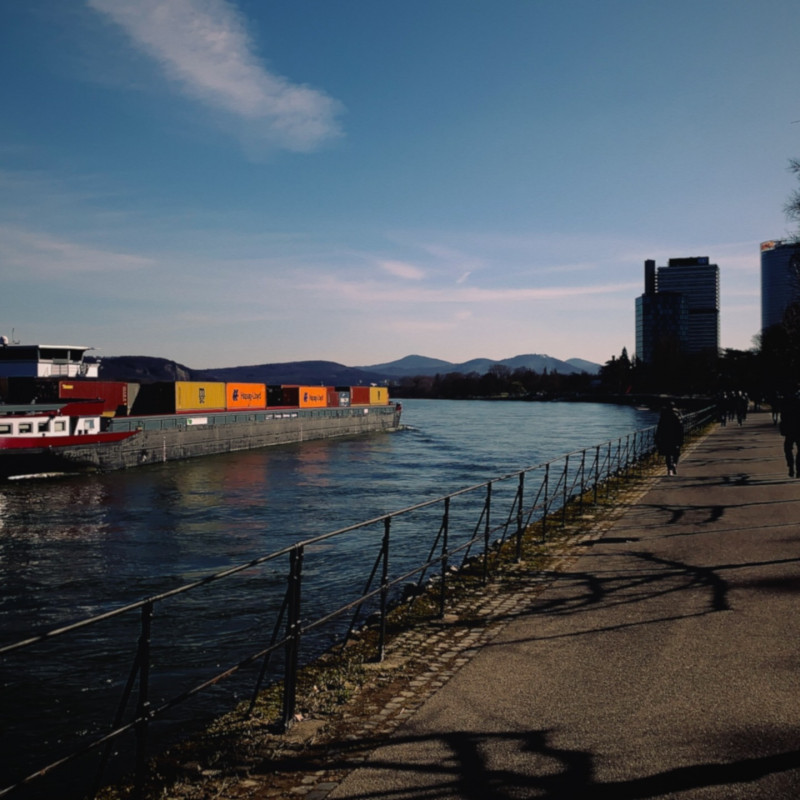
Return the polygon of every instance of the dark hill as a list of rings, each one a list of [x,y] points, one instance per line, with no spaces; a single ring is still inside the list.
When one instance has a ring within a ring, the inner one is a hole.
[[[163,381],[175,381],[198,380],[198,372],[176,362],[163,358],[144,356],[118,356],[100,358],[99,377],[102,380],[145,383]],[[92,357],[87,357],[86,361],[93,361]]]
[[[303,361],[222,368],[207,370],[202,373],[205,378],[224,381],[253,382],[272,384],[294,384],[344,386],[383,382],[386,376],[358,368],[348,367],[335,362],[323,361]]]
[[[164,358],[144,356],[117,356],[101,358],[99,379],[144,383],[163,381],[201,381],[252,382],[273,384],[334,385],[356,385],[383,382],[387,376],[326,361],[307,361],[195,370]]]

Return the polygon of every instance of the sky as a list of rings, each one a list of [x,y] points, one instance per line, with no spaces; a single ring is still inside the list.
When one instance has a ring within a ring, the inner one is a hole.
[[[787,164],[800,155],[800,4],[795,0],[253,0],[27,0],[0,4],[0,334],[25,343],[91,345],[98,355],[160,355],[195,369],[321,359],[362,367],[417,354],[454,362],[535,353],[600,362],[635,348],[634,302],[643,291],[643,261],[705,255],[720,266],[722,348],[750,349],[760,328],[760,242],[796,232],[783,210],[797,183]]]

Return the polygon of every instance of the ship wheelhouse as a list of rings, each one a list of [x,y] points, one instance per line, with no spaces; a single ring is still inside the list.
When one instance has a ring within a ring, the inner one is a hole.
[[[32,344],[34,345],[9,344],[6,337],[0,337],[0,378],[16,377],[37,378],[59,377],[64,378],[97,378],[99,373],[99,365],[95,363],[88,363],[84,361],[85,352],[93,348],[81,346]]]

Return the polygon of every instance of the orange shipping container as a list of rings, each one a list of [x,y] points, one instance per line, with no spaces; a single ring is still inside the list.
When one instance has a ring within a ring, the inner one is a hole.
[[[266,386],[263,384],[247,383],[226,383],[226,407],[228,410],[239,409],[265,409],[267,404]]]
[[[224,411],[226,404],[226,384],[219,382],[199,382],[181,381],[175,383],[175,412],[212,411]]]
[[[389,402],[388,388],[384,387],[370,387],[369,394],[369,403],[372,405],[387,405]]]
[[[298,386],[299,402],[300,408],[316,408],[321,407],[323,408],[327,406],[327,387],[323,386]]]

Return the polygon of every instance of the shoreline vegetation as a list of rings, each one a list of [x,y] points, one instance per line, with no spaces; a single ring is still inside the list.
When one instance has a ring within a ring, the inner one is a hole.
[[[493,625],[485,606],[517,591],[542,591],[549,582],[548,576],[567,567],[586,544],[600,537],[629,505],[634,504],[661,469],[660,458],[654,454],[631,466],[629,473],[608,478],[597,498],[573,496],[565,507],[547,516],[549,533],[545,540],[540,536],[541,520],[527,525],[519,559],[513,542],[496,542],[489,554],[488,580],[484,580],[482,556],[474,557],[448,578],[446,615],[438,616],[440,587],[434,579],[420,594],[414,593],[396,602],[388,618],[386,658],[376,661],[378,629],[368,623],[349,641],[335,646],[300,671],[297,692],[297,711],[287,731],[281,726],[282,684],[275,684],[262,691],[251,712],[246,701],[183,741],[150,758],[150,778],[141,797],[186,800],[224,796],[237,785],[245,785],[269,797],[295,797],[298,785],[339,778],[366,755],[362,732],[395,703],[400,708],[394,728],[431,693],[415,700],[415,688],[444,650],[462,658],[466,631],[487,629]],[[138,796],[133,782],[122,781],[104,788],[97,794],[98,800],[129,800]],[[713,422],[687,435],[686,446],[705,437]],[[385,734],[391,726],[387,720],[379,733]]]

